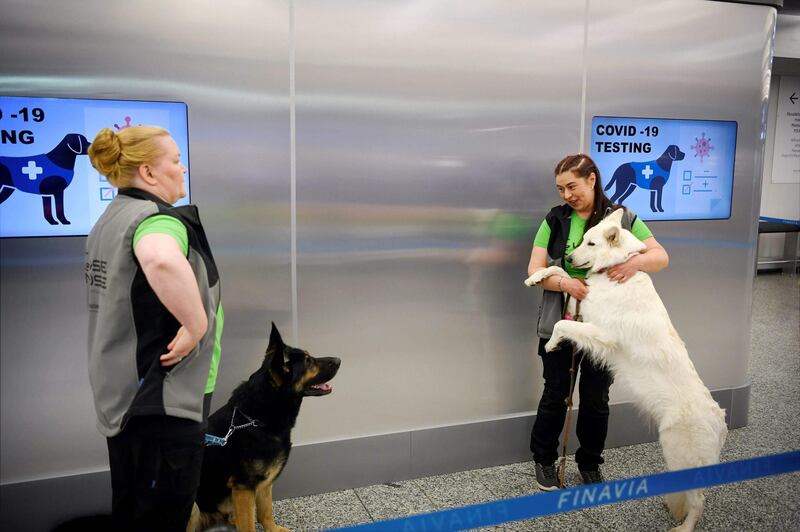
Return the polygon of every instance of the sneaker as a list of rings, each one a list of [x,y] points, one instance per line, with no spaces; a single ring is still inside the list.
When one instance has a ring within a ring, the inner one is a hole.
[[[601,472],[599,468],[595,470],[579,470],[583,483],[586,484],[601,483],[605,481]]]
[[[535,463],[535,468],[536,484],[541,490],[550,491],[559,489],[559,484],[557,476],[557,470],[555,464],[545,464]]]

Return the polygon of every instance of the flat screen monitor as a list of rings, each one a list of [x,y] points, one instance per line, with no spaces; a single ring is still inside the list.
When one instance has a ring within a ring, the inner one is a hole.
[[[92,167],[87,154],[88,145],[102,128],[108,127],[118,131],[136,125],[155,125],[167,129],[175,140],[181,153],[181,161],[187,168],[185,179],[187,194],[178,204],[189,203],[189,161],[187,105],[181,102],[164,102],[0,96],[0,237],[42,237],[87,235],[96,221],[116,194],[116,189]]]
[[[628,207],[644,220],[705,220],[730,218],[731,214],[737,123],[733,121],[596,116],[592,118],[591,155],[600,170],[606,195],[614,202]]]

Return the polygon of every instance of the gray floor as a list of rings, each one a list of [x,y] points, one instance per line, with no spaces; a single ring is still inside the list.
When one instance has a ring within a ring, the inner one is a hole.
[[[753,308],[751,373],[752,383],[749,423],[747,427],[731,431],[722,453],[722,461],[733,460],[800,449],[800,423],[796,420],[800,406],[800,299],[799,278],[763,272],[755,281]],[[311,531],[402,516],[523,495],[536,493],[531,462],[521,463],[278,501],[274,503],[277,523],[297,531]],[[765,531],[800,530],[800,472],[712,488],[706,491],[707,506],[699,531]],[[490,530],[531,531],[567,530],[622,531],[666,530],[674,525],[658,497],[532,520],[504,524]],[[651,443],[607,450],[604,472],[607,479],[620,479],[663,471],[664,466],[658,443]],[[571,460],[567,483],[576,486],[579,477]]]

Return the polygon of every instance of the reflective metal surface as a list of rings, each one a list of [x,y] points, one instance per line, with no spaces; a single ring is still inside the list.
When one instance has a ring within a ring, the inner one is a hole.
[[[598,114],[736,120],[739,126],[733,216],[729,221],[653,223],[652,229],[671,254],[671,267],[653,278],[704,379],[711,388],[738,388],[747,382],[750,300],[760,173],[761,121],[775,11],[767,7],[688,0],[590,0],[585,111],[582,115],[585,2],[439,1],[236,1],[220,3],[190,1],[114,3],[3,0],[0,35],[3,56],[0,94],[185,101],[189,107],[192,200],[199,205],[221,271],[226,324],[215,406],[261,362],[269,321],[276,321],[287,340],[297,334],[300,347],[344,359],[331,396],[306,400],[293,439],[301,444],[516,416],[534,410],[543,386],[534,330],[539,293],[522,286],[534,232],[549,207],[559,202],[551,175],[556,160],[581,146],[581,123]],[[95,430],[86,367],[86,316],[81,270],[84,239],[0,240],[0,471],[2,484],[106,468],[105,444]],[[296,256],[292,255],[290,112],[295,109]],[[294,100],[290,98],[290,49],[293,29],[296,49]],[[293,309],[292,268],[297,268],[297,306]],[[612,400],[627,400],[625,389],[614,387]]]
[[[174,2],[139,1],[130,3],[25,1],[3,1],[0,23],[0,44],[3,50],[1,94],[122,99],[182,101],[188,103],[192,202],[197,204],[221,272],[223,301],[226,314],[222,359],[214,404],[224,401],[234,387],[258,366],[265,350],[270,321],[276,321],[291,336],[289,197],[288,1]],[[81,275],[85,237],[57,239],[17,239],[0,241],[1,327],[0,469],[3,483],[107,467],[106,443],[96,430],[86,367],[86,297]]]
[[[386,2],[321,0],[296,4],[297,66],[298,309],[300,338],[314,348],[340,354],[344,360],[333,395],[321,401],[307,401],[296,431],[301,438],[366,435],[479,419],[534,409],[541,385],[535,352],[535,323],[539,294],[522,286],[535,229],[549,206],[557,201],[551,169],[562,154],[577,150],[580,117],[583,3],[543,2]]]

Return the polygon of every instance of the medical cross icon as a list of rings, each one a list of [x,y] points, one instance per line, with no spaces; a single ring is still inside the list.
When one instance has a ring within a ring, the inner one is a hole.
[[[29,160],[26,167],[22,167],[21,172],[27,175],[29,180],[33,181],[37,179],[39,174],[43,173],[44,169],[36,165],[35,161]]]
[[[649,180],[651,176],[652,176],[654,172],[651,168],[650,165],[646,165],[644,169],[642,170],[642,174],[645,178],[645,179]]]

